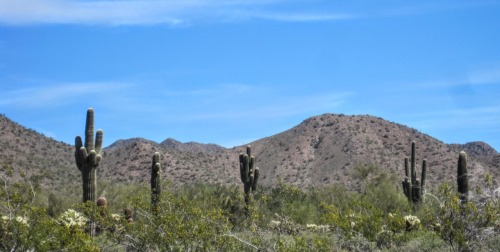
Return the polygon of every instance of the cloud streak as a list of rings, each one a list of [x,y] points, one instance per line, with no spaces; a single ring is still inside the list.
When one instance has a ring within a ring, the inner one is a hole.
[[[73,102],[77,99],[90,96],[90,95],[101,96],[105,92],[125,87],[128,84],[123,84],[111,82],[93,82],[89,83],[73,83],[45,86],[8,90],[4,90],[0,96],[0,106],[25,107],[42,107],[57,106]]]
[[[340,4],[336,7],[328,6],[327,1],[315,1],[312,5],[309,1],[301,0],[296,1],[272,0],[172,0],[168,1],[156,0],[87,0],[0,0],[0,23],[7,25],[52,24],[120,25],[149,25],[162,24],[174,26],[181,26],[201,22],[229,22],[251,20],[265,20],[283,22],[317,22],[371,18],[407,16],[465,8],[492,3],[477,1],[473,3],[439,3],[431,2],[411,5],[407,4],[400,6],[379,6],[368,12],[359,10],[356,5],[351,6]]]
[[[270,7],[276,7],[282,1],[248,0],[233,1],[227,0],[179,0],[169,1],[149,0],[89,1],[67,0],[0,0],[0,22],[9,25],[42,24],[78,24],[101,25],[152,25],[156,24],[183,25],[202,20],[221,21],[257,19],[292,22],[307,22],[353,18],[351,16],[342,14],[324,14],[276,11],[272,12],[260,10]]]

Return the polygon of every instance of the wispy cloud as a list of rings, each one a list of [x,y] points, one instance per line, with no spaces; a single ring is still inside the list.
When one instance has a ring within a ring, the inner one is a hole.
[[[0,0],[0,23],[11,25],[40,24],[77,24],[100,25],[142,25],[163,24],[177,26],[187,25],[198,22],[220,22],[252,20],[267,20],[283,22],[310,22],[344,20],[364,18],[404,16],[443,11],[460,8],[467,8],[479,5],[490,4],[490,2],[476,1],[472,4],[456,3],[449,2],[445,3],[397,4],[399,6],[388,6],[380,5],[373,9],[368,6],[369,11],[360,8],[356,5],[351,6],[342,4],[342,8],[333,7],[326,1],[314,1],[298,0],[293,2],[281,0],[172,0],[168,1],[158,0],[52,0]]]
[[[301,12],[297,11],[293,12],[261,11],[233,11],[229,17],[234,20],[249,20],[251,19],[268,20],[284,22],[304,22],[327,21],[343,20],[354,19],[358,18],[360,17],[355,15],[349,14],[335,13],[309,12]]]
[[[267,7],[272,7],[284,1],[260,0],[242,0],[238,1],[230,0],[176,0],[172,1],[146,0],[141,1],[135,0],[102,1],[58,0],[0,0],[0,22],[13,25],[46,23],[65,24],[133,25],[156,24],[182,25],[201,20],[222,21],[233,20],[264,19],[280,21],[301,22],[343,19],[352,17],[342,14],[323,14],[309,13],[305,14],[301,12],[261,11]]]
[[[25,107],[43,107],[58,106],[66,104],[69,102],[75,102],[75,99],[82,99],[91,95],[102,96],[107,92],[121,88],[129,84],[110,82],[92,82],[90,83],[69,83],[53,85],[45,85],[34,87],[15,89],[4,89],[0,96],[0,106]]]

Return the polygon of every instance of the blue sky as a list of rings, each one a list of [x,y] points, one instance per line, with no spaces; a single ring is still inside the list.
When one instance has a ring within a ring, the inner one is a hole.
[[[86,109],[92,106],[96,112],[96,128],[103,128],[106,146],[119,139],[142,137],[159,142],[169,137],[185,142],[190,141],[219,144],[228,147],[243,144],[287,130],[309,117],[325,113],[369,114],[412,127],[448,143],[464,143],[477,140],[486,142],[500,151],[500,1],[397,1],[247,0],[141,0],[88,1],[74,0],[0,0],[0,112],[19,123],[56,139],[73,144],[75,135],[83,135]]]

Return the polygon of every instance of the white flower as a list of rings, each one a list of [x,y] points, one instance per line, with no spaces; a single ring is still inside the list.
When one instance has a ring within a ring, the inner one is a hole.
[[[15,220],[19,223],[25,225],[23,226],[28,226],[28,219],[24,217],[20,216],[14,217],[16,218],[7,216],[2,216],[1,219],[3,223],[5,223],[9,221]]]
[[[86,218],[80,213],[72,209],[68,209],[67,211],[62,214],[61,215],[58,219],[59,222],[67,227],[71,227],[75,226],[76,227],[80,227],[84,226],[87,222],[87,218]]]
[[[318,227],[322,232],[326,232],[330,230],[330,226],[328,225],[319,225]]]
[[[420,224],[420,221],[417,216],[408,215],[403,217],[406,223],[407,228],[411,228],[416,227]]]
[[[306,228],[312,231],[327,232],[330,228],[330,226],[328,225],[322,225],[310,224],[306,224]]]
[[[281,225],[281,223],[282,222],[278,221],[271,220],[270,224],[268,225],[271,227],[277,227]]]
[[[315,224],[307,224],[306,227],[307,229],[315,231],[318,230],[318,226]]]
[[[17,216],[16,219],[17,222],[26,226],[28,226],[28,223],[27,218],[21,217],[22,216]]]
[[[118,214],[111,214],[111,216],[114,220],[119,221],[121,218],[122,217]]]

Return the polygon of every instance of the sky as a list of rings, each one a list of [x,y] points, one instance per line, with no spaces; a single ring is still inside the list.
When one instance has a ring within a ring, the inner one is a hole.
[[[259,0],[16,0],[0,0],[0,112],[20,124],[60,141],[73,144],[75,136],[84,134],[86,110],[91,106],[95,111],[95,127],[104,130],[104,147],[118,140],[139,137],[160,142],[170,137],[183,142],[215,143],[227,147],[239,146],[290,129],[309,117],[328,113],[352,115],[372,115],[411,127],[447,143],[465,143],[471,141],[484,141],[500,151],[500,1],[423,0],[417,1]]]

